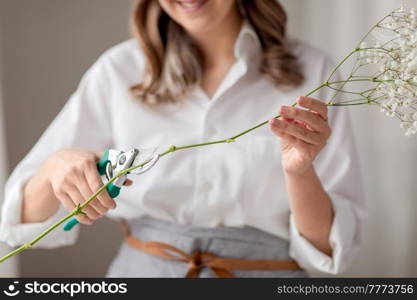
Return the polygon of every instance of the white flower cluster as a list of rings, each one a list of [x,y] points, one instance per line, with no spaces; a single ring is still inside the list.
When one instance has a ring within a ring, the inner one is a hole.
[[[372,101],[380,106],[382,112],[386,113],[389,117],[397,117],[401,122],[401,127],[404,129],[407,136],[417,133],[417,13],[416,9],[406,10],[400,9],[395,11],[382,21],[376,25],[373,33],[374,41],[371,43],[362,43],[358,50],[359,54],[359,59],[363,65],[378,64],[379,70],[374,76],[369,78],[376,84],[374,93],[372,95]]]

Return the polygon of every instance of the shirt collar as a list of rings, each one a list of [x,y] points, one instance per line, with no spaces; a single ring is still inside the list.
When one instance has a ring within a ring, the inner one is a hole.
[[[242,27],[236,41],[234,49],[234,54],[237,59],[242,59],[247,64],[258,63],[257,58],[261,57],[260,56],[261,50],[261,44],[258,36],[256,32],[249,22],[250,21],[244,20],[242,24]]]
[[[231,72],[229,72],[220,85],[211,99],[213,101],[204,101],[209,108],[219,97],[242,77],[249,70],[253,70],[258,67],[259,69],[261,57],[261,46],[260,41],[255,31],[249,23],[248,21],[244,20],[234,46],[234,54],[237,61],[232,67]],[[198,89],[200,95],[205,95],[201,89]]]

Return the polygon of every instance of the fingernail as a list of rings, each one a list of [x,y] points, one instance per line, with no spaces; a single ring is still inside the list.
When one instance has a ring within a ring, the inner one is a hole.
[[[281,106],[280,109],[280,113],[286,113],[288,110],[286,106]]]
[[[279,120],[274,118],[272,121],[272,125],[278,127],[280,126],[280,121]]]

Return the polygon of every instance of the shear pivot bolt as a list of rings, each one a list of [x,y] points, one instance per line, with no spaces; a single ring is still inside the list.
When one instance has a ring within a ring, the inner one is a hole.
[[[126,154],[125,156],[124,154],[120,156],[119,160],[119,164],[123,165],[126,161]]]

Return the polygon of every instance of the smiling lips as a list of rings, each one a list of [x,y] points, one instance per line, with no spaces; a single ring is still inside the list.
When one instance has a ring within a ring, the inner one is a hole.
[[[208,0],[178,0],[174,1],[185,11],[188,12],[194,12],[200,9]]]

